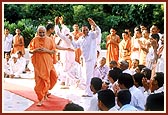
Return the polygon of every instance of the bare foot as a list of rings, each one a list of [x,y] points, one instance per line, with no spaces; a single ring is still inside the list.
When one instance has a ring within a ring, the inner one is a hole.
[[[36,106],[40,106],[39,107],[43,105],[43,101],[42,100],[38,102]]]
[[[47,93],[44,97],[44,100],[48,100],[48,98]]]
[[[47,94],[47,98],[48,97],[52,94],[48,92]]]

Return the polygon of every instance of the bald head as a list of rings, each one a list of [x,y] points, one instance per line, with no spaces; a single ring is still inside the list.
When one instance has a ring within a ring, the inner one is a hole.
[[[74,24],[73,27],[74,31],[79,31],[79,27],[78,24]]]
[[[46,28],[44,26],[40,26],[37,28],[37,32],[40,37],[44,38],[46,34]]]

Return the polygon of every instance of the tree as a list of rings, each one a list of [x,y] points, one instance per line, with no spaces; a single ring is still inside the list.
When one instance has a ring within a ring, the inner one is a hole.
[[[106,35],[112,27],[116,28],[118,36],[119,34],[122,39],[121,35],[122,31],[126,28],[129,28],[132,32],[133,34],[133,28],[142,23],[148,24],[150,28],[151,24],[157,24],[162,33],[163,33],[164,29],[164,4],[49,4],[45,3],[47,4],[5,4],[4,7],[4,21],[11,29],[12,30],[17,26],[22,25],[20,24],[25,23],[27,24],[26,28],[30,28],[32,29],[34,33],[33,35],[35,34],[35,30],[31,28],[36,28],[37,28],[38,25],[46,25],[48,21],[53,22],[54,22],[55,15],[56,16],[63,16],[64,18],[65,23],[72,31],[72,25],[76,23],[78,23],[81,28],[82,25],[86,25],[89,26],[87,19],[89,17],[96,21],[96,22],[100,27],[102,31],[102,42],[103,44],[107,41],[105,41]],[[26,35],[28,39],[27,42],[29,42],[29,37],[32,36],[27,34],[32,34],[29,29],[24,29]],[[105,45],[101,45],[104,50],[105,46]]]

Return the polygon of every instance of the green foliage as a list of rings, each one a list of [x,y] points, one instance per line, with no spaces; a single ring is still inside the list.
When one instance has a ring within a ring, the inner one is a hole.
[[[102,32],[102,36],[101,45],[101,49],[106,49],[106,38],[109,33],[110,32]]]
[[[22,12],[20,5],[16,4],[5,4],[4,7],[4,15],[5,19],[11,23],[16,22],[16,21],[21,19],[22,18],[22,14],[21,10]]]
[[[133,28],[138,25],[142,23],[146,23],[149,27],[153,24],[158,24],[162,34],[164,30],[164,13],[165,5],[163,4],[49,4],[45,3],[47,4],[4,4],[4,26],[6,26],[10,29],[12,34],[16,34],[14,32],[16,28],[20,28],[25,39],[26,48],[28,44],[33,37],[36,31],[37,26],[42,25],[46,25],[49,21],[54,23],[54,18],[57,16],[63,16],[65,24],[69,27],[72,32],[72,25],[76,23],[78,23],[80,27],[84,25],[90,26],[87,20],[89,17],[95,20],[96,24],[99,25],[102,31],[102,42],[101,46],[104,50],[105,46],[105,42],[106,43],[105,39],[108,32],[112,27],[116,28],[117,32],[117,33],[121,38],[121,33],[125,28],[129,28],[132,32],[133,35]]]
[[[15,31],[17,28],[21,30],[21,33],[24,38],[25,43],[25,47],[27,47],[31,39],[34,37],[37,27],[32,25],[33,23],[34,22],[30,19],[23,19],[17,22],[18,23],[13,23],[9,24],[9,21],[6,21],[4,24],[4,26],[9,28],[10,29],[10,33],[14,35],[15,35]]]
[[[151,24],[158,24],[159,28],[161,33],[164,33],[164,14],[163,9],[164,11],[164,6],[162,5],[156,5],[156,6],[153,12],[153,22],[152,20],[153,23]]]

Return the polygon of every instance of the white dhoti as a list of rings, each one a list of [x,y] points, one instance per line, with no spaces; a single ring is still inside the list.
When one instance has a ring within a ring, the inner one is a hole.
[[[85,70],[86,76],[86,86],[85,95],[93,96],[93,93],[90,88],[90,83],[93,76],[94,68],[96,61],[95,60],[92,60],[84,62],[84,67],[86,71]]]

